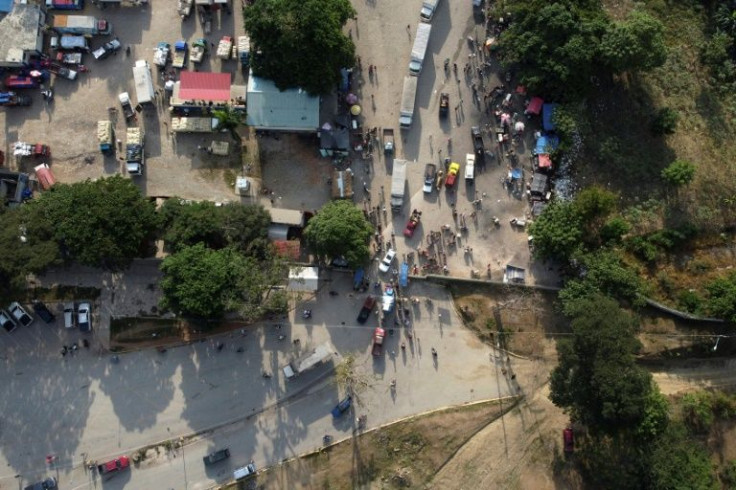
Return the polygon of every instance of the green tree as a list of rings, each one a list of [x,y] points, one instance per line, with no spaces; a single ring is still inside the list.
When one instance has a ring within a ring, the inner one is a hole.
[[[271,287],[283,281],[285,269],[284,263],[276,257],[272,256],[265,260],[243,255],[233,247],[213,250],[200,243],[193,246],[183,248],[165,259],[160,266],[163,273],[161,286],[164,296],[161,303],[161,308],[170,309],[179,314],[208,319],[220,318],[225,312],[237,312],[246,319],[253,320],[270,311],[284,311],[284,295]]]
[[[696,170],[695,165],[690,162],[685,160],[677,159],[661,171],[661,176],[670,186],[677,187],[685,186],[692,182]]]
[[[676,130],[679,118],[679,114],[676,110],[666,107],[664,107],[655,113],[651,123],[651,131],[655,136],[659,136],[671,134],[674,134]]]
[[[340,80],[340,69],[355,66],[355,47],[351,39],[344,34],[342,29],[346,22],[356,14],[348,0],[259,0],[244,10],[245,30],[250,33],[253,53],[251,64],[255,75],[273,80],[280,90],[299,87],[314,95],[329,94]]]
[[[239,141],[242,139],[236,129],[241,125],[245,123],[245,113],[241,111],[235,110],[231,105],[225,105],[223,108],[213,111],[213,116],[219,120],[218,129],[224,129],[229,131],[234,140]]]
[[[245,258],[232,249],[211,250],[200,244],[183,248],[176,253],[167,257],[161,264],[163,275],[161,286],[163,293],[162,308],[170,309],[179,314],[209,319],[221,317],[225,311],[231,311],[237,308],[240,292],[240,286],[243,275],[248,273],[248,264]]]
[[[529,234],[534,237],[534,255],[538,258],[545,259],[567,260],[580,248],[583,235],[582,220],[575,207],[570,203],[559,201],[554,201],[546,208],[536,221],[532,223],[529,229]]]
[[[613,217],[604,223],[600,230],[600,237],[603,243],[619,243],[624,235],[625,235],[630,231],[631,227],[629,223],[622,217]]]
[[[650,374],[636,365],[634,356],[641,346],[634,335],[638,328],[637,320],[621,309],[614,300],[598,295],[580,299],[568,305],[568,312],[572,314],[572,338],[558,341],[559,364],[551,373],[550,398],[554,404],[569,411],[574,419],[582,422],[594,433],[616,434],[621,429],[638,426],[646,417],[647,402],[652,392],[652,380]]]
[[[325,259],[343,256],[352,268],[356,268],[365,264],[370,255],[369,243],[373,230],[372,226],[366,219],[362,211],[356,208],[351,202],[339,200],[330,202],[323,207],[316,216],[311,219],[304,232],[305,239],[309,245],[320,258]]]
[[[233,245],[247,255],[264,257],[268,254],[269,248],[267,233],[270,222],[270,215],[262,206],[246,205],[235,203],[219,206],[209,201],[193,202],[173,198],[167,200],[159,210],[164,230],[164,239],[170,250],[176,250],[202,242],[209,248],[218,249]]]
[[[26,287],[26,276],[30,273],[41,273],[49,266],[60,263],[61,259],[58,245],[53,238],[53,230],[49,223],[41,216],[37,215],[36,208],[25,206],[12,209],[0,208],[0,250],[2,250],[2,260],[0,260],[0,300],[5,299],[0,304],[4,304],[18,298],[13,298],[18,292]]]
[[[593,2],[558,1],[552,2],[531,1],[515,3],[512,12],[513,21],[500,39],[500,51],[504,65],[516,67],[522,83],[535,92],[554,97],[558,100],[581,98],[591,89],[590,79],[598,70],[596,61],[600,39],[608,28],[609,22],[600,7]]]
[[[731,322],[736,322],[736,273],[731,273],[728,276],[716,279],[705,287],[708,294],[707,303],[708,311],[713,315]]]
[[[143,196],[131,180],[118,176],[93,181],[89,180],[69,185],[57,184],[52,190],[42,194],[40,198],[27,204],[30,213],[44,222],[46,226],[53,230],[53,238],[59,245],[65,259],[87,265],[117,269],[125,267],[136,257],[140,256],[143,245],[157,227],[158,221],[154,204]]]
[[[664,27],[660,21],[641,11],[632,11],[625,21],[616,23],[610,28],[602,38],[600,45],[601,56],[605,63],[611,67],[614,72],[646,70],[661,66],[666,61],[667,49],[664,40]]]
[[[692,490],[714,490],[721,487],[716,483],[715,474],[708,453],[700,443],[689,436],[685,428],[680,424],[673,423],[669,425],[666,431],[657,441],[646,449],[645,458],[647,464],[648,476],[643,487],[655,490],[685,489]]]

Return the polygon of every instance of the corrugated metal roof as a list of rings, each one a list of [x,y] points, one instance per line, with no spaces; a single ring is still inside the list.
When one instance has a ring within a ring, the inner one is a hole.
[[[246,123],[257,128],[302,131],[317,131],[319,127],[319,117],[320,101],[319,97],[312,96],[300,89],[279,90],[272,81],[254,76],[251,71],[248,79],[247,96],[247,103],[248,107]]]
[[[180,78],[179,98],[183,100],[225,101],[230,100],[230,95],[231,75],[227,73],[200,72],[182,71]]]

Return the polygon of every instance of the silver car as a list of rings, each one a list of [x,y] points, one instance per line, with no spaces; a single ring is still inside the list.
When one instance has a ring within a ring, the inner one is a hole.
[[[92,330],[91,323],[91,308],[90,303],[85,302],[78,304],[77,313],[77,323],[79,328],[81,332],[88,332]]]
[[[66,329],[75,327],[75,310],[73,302],[69,302],[64,304],[63,315],[64,313],[64,325]]]
[[[0,310],[0,326],[6,330],[9,333],[17,328],[17,323],[10,314],[3,310]]]
[[[23,307],[17,302],[14,302],[9,306],[8,311],[13,317],[19,323],[24,326],[28,326],[33,323],[34,319],[31,315],[29,315]]]

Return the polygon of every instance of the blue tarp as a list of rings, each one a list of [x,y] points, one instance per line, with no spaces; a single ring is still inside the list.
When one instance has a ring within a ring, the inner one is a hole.
[[[551,153],[555,151],[559,145],[559,137],[552,135],[545,135],[538,138],[536,142],[535,151],[536,154],[540,154]]]
[[[185,50],[187,49],[187,45],[186,41],[180,40],[175,43],[175,50]]]
[[[341,82],[339,87],[339,91],[344,92],[348,92],[350,88],[350,81],[349,72],[346,68],[342,68],[340,71],[341,77]]]
[[[402,287],[407,287],[408,285],[408,279],[409,265],[406,263],[402,263],[400,268],[399,281],[399,285]]]
[[[558,105],[554,103],[547,103],[543,105],[542,115],[543,123],[543,127],[545,131],[552,131],[557,128],[552,120],[553,114]]]
[[[513,168],[511,171],[511,175],[512,179],[521,179],[523,175],[522,169],[518,168]]]

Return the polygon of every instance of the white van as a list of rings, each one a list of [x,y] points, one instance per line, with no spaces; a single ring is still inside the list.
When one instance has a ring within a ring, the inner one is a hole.
[[[256,467],[252,461],[247,465],[237,469],[233,472],[233,477],[236,481],[241,480],[256,473]]]
[[[134,79],[138,104],[143,105],[153,103],[155,96],[155,92],[150,67],[146,60],[137,60],[133,69]]]
[[[466,181],[472,182],[474,180],[475,154],[466,154],[465,177]]]

